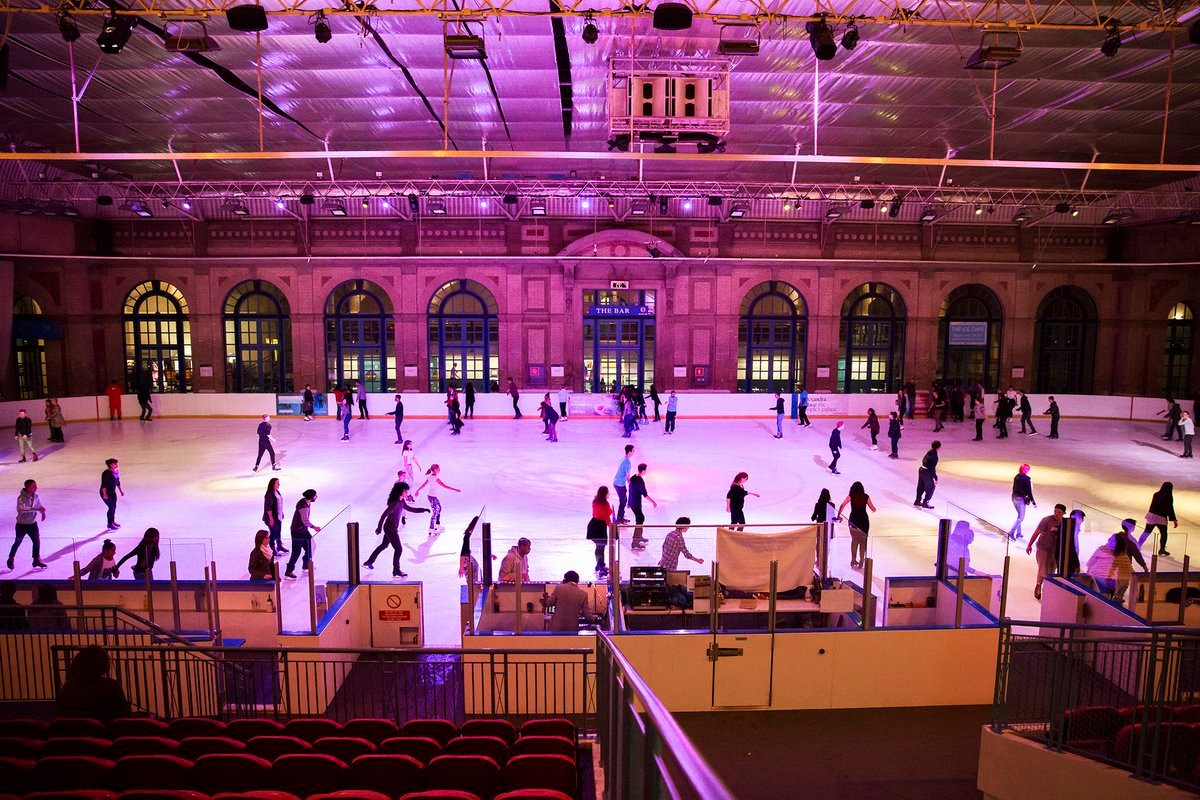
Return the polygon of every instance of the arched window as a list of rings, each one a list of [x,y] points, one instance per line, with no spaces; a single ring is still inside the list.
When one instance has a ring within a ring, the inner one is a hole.
[[[941,372],[936,376],[950,383],[959,383],[965,387],[970,380],[983,381],[985,391],[994,391],[999,384],[1002,320],[1002,311],[1000,301],[992,290],[980,284],[967,284],[952,291],[942,304],[939,314],[938,364]]]
[[[192,357],[187,303],[181,291],[167,283],[153,280],[140,283],[127,295],[124,305],[124,333],[126,356],[126,382],[128,391],[136,391],[140,385],[147,384],[155,392],[187,392],[191,389]]]
[[[269,282],[250,280],[236,285],[226,298],[224,310],[227,391],[276,393],[290,391],[292,387],[290,360],[290,321],[287,301],[279,289]]]
[[[326,305],[326,356],[328,381],[333,385],[344,385],[361,380],[368,392],[394,391],[396,387],[395,332],[392,308],[386,293],[376,284],[361,279],[343,282],[331,292]]]
[[[1193,345],[1194,341],[1194,319],[1192,309],[1183,302],[1174,304],[1168,315],[1167,333],[1164,360],[1164,387],[1166,395],[1178,399],[1190,396]]]
[[[891,286],[881,283],[866,283],[851,291],[842,305],[842,322],[840,340],[839,382],[844,392],[854,393],[895,392],[902,380],[906,312],[902,298]]]
[[[460,387],[469,379],[478,391],[488,392],[492,383],[498,383],[498,312],[495,297],[482,285],[472,280],[455,280],[442,285],[431,298],[428,314],[430,391],[443,393],[449,383]]]
[[[742,302],[739,324],[738,387],[740,391],[792,392],[805,382],[807,308],[803,298],[796,288],[784,282],[768,281],[757,285],[748,292]]]
[[[1037,359],[1037,391],[1043,393],[1086,394],[1092,391],[1097,313],[1094,301],[1085,291],[1073,286],[1061,286],[1048,293],[1039,306],[1035,334]]]
[[[43,320],[38,319],[42,314],[42,308],[30,297],[20,297],[15,301],[13,325],[15,372],[17,383],[17,398],[21,400],[49,396],[46,373],[46,352]]]

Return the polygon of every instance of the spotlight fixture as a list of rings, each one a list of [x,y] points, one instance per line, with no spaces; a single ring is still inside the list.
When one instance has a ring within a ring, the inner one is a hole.
[[[887,213],[890,218],[895,218],[899,215],[902,205],[903,200],[899,197],[894,197],[887,208]]]
[[[1110,58],[1115,56],[1119,50],[1122,44],[1120,29],[1121,21],[1116,19],[1106,18],[1104,22],[1105,37],[1101,44],[1100,51],[1103,55]]]
[[[227,22],[232,30],[244,32],[259,32],[267,30],[268,26],[267,16],[263,7],[259,5],[238,5],[226,9]]]
[[[444,39],[444,49],[447,56],[455,60],[486,60],[487,56],[483,37],[467,34],[445,34]]]
[[[586,211],[590,209],[591,205],[591,200],[585,197],[581,199],[580,204],[582,209]]]
[[[1102,221],[1102,224],[1107,225],[1114,225],[1122,221],[1123,217],[1122,213],[1118,210],[1114,209],[1109,211]]]
[[[791,201],[785,201],[781,209],[786,213],[792,211],[792,205]]]
[[[347,211],[343,202],[339,200],[327,200],[324,206],[326,212],[335,217],[347,217]]]
[[[666,216],[669,212],[669,200],[665,197],[660,197],[658,200],[658,212],[660,216]]]
[[[833,222],[840,218],[847,210],[846,206],[842,204],[830,204],[826,211],[826,222]]]
[[[140,217],[145,218],[153,217],[153,213],[149,204],[140,201],[130,203],[122,209],[127,210]]]
[[[682,205],[683,211],[691,211],[693,206],[693,202],[689,197],[683,201]]]
[[[242,200],[235,198],[227,198],[224,202],[223,206],[225,210],[237,216],[245,217],[250,215],[249,209]]]
[[[653,28],[661,30],[685,30],[691,28],[693,17],[692,9],[684,3],[674,2],[660,2],[656,7],[653,13]]]
[[[282,210],[286,208],[285,202],[281,199],[276,201],[275,205],[277,209]]]
[[[598,29],[595,24],[593,15],[589,13],[585,15],[584,26],[581,35],[582,40],[587,44],[591,45],[596,43],[598,39]]]
[[[519,201],[518,195],[510,193],[503,195],[503,203],[506,205],[517,205]]]
[[[79,212],[74,205],[67,203],[62,208],[61,213],[67,217],[79,217]]]
[[[643,217],[647,215],[649,208],[649,204],[644,200],[633,200],[630,206],[630,215],[636,217]]]
[[[930,223],[937,219],[939,215],[938,210],[932,205],[926,205],[923,209],[920,218],[920,222],[925,223]]]
[[[420,204],[418,195],[414,193],[407,194],[407,198],[409,206],[411,212],[415,213],[419,212]]]
[[[1072,207],[1070,211],[1070,215],[1073,217],[1078,217],[1080,213],[1079,209],[1075,207]]]
[[[192,209],[192,205],[189,200],[184,200],[181,204],[181,208],[186,211],[190,211]]]
[[[976,204],[974,207],[974,215],[978,216],[982,215],[983,211],[983,206],[980,204]]]
[[[1033,217],[1032,211],[1028,208],[1022,208],[1019,209],[1012,219],[1012,222],[1022,224],[1030,222]]]
[[[547,204],[545,199],[539,199],[535,198],[530,200],[530,212],[531,216],[539,217],[543,217],[547,215]]]
[[[841,43],[842,48],[848,51],[853,51],[859,41],[860,35],[856,23],[851,21],[848,27],[842,36]]]
[[[1181,224],[1200,225],[1200,212],[1192,211],[1184,211],[1175,220],[1176,224]]]
[[[859,205],[860,209],[867,210],[873,209],[875,205],[875,201],[871,198],[867,198],[860,201]]]
[[[385,197],[381,202],[383,208],[388,209],[392,207],[389,199]]]
[[[443,216],[447,214],[445,202],[441,200],[430,200],[427,204],[427,209],[430,214],[439,216]]]
[[[707,204],[711,207],[720,207],[723,203],[723,197],[716,195],[712,195],[707,198]]]
[[[745,217],[749,212],[749,205],[744,202],[736,202],[731,205],[729,212],[729,217],[732,219],[740,219]]]
[[[299,200],[302,205],[310,206],[315,204],[315,197],[309,193],[305,193],[301,194]]]
[[[368,198],[364,197],[361,201],[361,208],[365,210],[369,208],[370,203]]]
[[[96,199],[96,204],[99,206],[112,206],[114,202],[113,197],[108,195],[99,195]]]
[[[480,198],[478,202],[480,209],[486,209],[488,206],[488,198]]]
[[[332,37],[332,30],[326,18],[324,9],[318,11],[310,18],[310,22],[314,27],[314,36],[317,41],[322,44],[328,43]]]
[[[57,13],[57,22],[60,34],[64,41],[70,43],[80,39],[80,32],[77,25],[66,8],[62,6]]]
[[[121,15],[110,12],[104,18],[100,32],[97,37],[97,45],[102,52],[108,54],[119,54],[130,39],[137,18],[133,16]]]
[[[726,31],[740,27],[749,27],[739,21],[738,22],[723,24],[720,29],[717,52],[722,55],[739,55],[750,56],[759,54],[761,33],[755,24],[753,34],[749,37],[734,37],[726,38]]]
[[[1004,30],[994,31],[985,30],[981,37],[980,45],[968,58],[964,66],[966,69],[985,70],[998,70],[1015,63],[1023,51],[1023,43],[1019,31]]]
[[[806,29],[808,33],[811,47],[818,60],[832,60],[837,54],[837,45],[834,39],[832,30],[826,21],[822,19],[806,23]]]
[[[170,208],[170,201],[164,198],[161,202],[161,208],[166,209]]]
[[[1071,204],[1064,202],[1060,202],[1055,205],[1054,213],[1069,213],[1071,210]]]

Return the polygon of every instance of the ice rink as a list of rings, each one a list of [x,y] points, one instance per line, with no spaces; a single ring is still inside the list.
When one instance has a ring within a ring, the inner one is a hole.
[[[818,492],[828,487],[839,505],[853,480],[862,480],[875,505],[869,541],[877,593],[888,575],[932,575],[938,518],[967,521],[975,532],[970,566],[998,576],[1009,541],[998,532],[1012,523],[1011,482],[1019,464],[1028,461],[1038,506],[1026,515],[1025,537],[1058,501],[1088,514],[1080,549],[1083,562],[1126,515],[1141,521],[1160,482],[1174,481],[1179,528],[1173,529],[1163,570],[1177,567],[1200,512],[1194,461],[1180,460],[1181,443],[1161,441],[1162,424],[1063,419],[1061,440],[1047,439],[1048,421],[1038,420],[1042,435],[997,440],[989,423],[983,442],[973,442],[973,423],[947,424],[932,511],[913,507],[917,469],[933,435],[933,422],[923,418],[905,425],[899,460],[888,460],[886,437],[873,452],[861,419],[847,419],[839,476],[829,473],[828,437],[835,420],[820,419],[804,430],[788,419],[783,440],[774,439],[774,418],[697,420],[681,417],[675,435],[663,436],[661,423],[650,423],[634,434],[635,461],[648,463],[647,486],[658,507],[647,509],[649,524],[666,524],[685,514],[697,525],[727,523],[724,497],[735,472],[749,472],[748,523],[808,523]],[[71,574],[72,553],[84,564],[99,552],[101,540],[113,537],[122,556],[149,525],[163,532],[163,559],[175,558],[182,577],[199,577],[208,558],[216,558],[221,579],[244,578],[267,481],[279,476],[288,513],[305,488],[319,491],[312,519],[329,528],[317,537],[315,561],[318,581],[346,578],[345,522],[361,523],[364,558],[378,539],[373,532],[400,462],[391,417],[352,422],[350,442],[340,442],[341,425],[332,419],[276,418],[274,432],[283,470],[252,472],[257,419],[161,419],[67,424],[65,445],[50,445],[45,427],[34,429],[42,461],[20,464],[12,444],[2,458],[5,487],[14,501],[25,478],[35,478],[49,517],[41,525],[47,576],[65,578]],[[464,526],[483,506],[499,557],[522,535],[533,540],[530,569],[532,580],[558,580],[568,568],[593,579],[592,546],[583,537],[596,487],[611,484],[625,444],[615,420],[591,417],[558,423],[559,443],[547,443],[535,414],[521,420],[489,419],[469,420],[462,436],[452,437],[444,419],[412,419],[403,427],[423,468],[440,463],[442,480],[462,493],[442,492],[444,534],[429,537],[427,515],[409,515],[402,568],[424,584],[426,640],[431,645],[458,644],[458,555]],[[1039,614],[1032,592],[1036,566],[1022,544],[1014,546],[1009,615],[1027,618]],[[119,531],[105,532],[105,508],[98,495],[99,477],[107,457],[119,457],[125,495],[118,508]],[[285,583],[285,618],[290,628],[307,625],[307,581]],[[847,526],[837,525],[830,573],[861,582],[861,573],[850,569]],[[712,531],[697,528],[687,538],[693,554],[711,559]],[[649,548],[625,563],[657,563],[663,531],[651,531]],[[32,578],[27,543],[7,577]],[[374,572],[363,571],[364,580],[389,580],[391,557],[381,557]]]

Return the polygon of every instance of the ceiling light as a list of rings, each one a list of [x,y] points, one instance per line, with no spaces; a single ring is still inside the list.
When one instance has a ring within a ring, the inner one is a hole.
[[[631,203],[630,210],[630,215],[639,217],[647,215],[649,206],[646,200],[636,200]]]
[[[902,200],[899,196],[892,199],[892,200],[886,210],[889,217],[894,218],[898,217],[902,206]]]
[[[1119,20],[1111,19],[1107,19],[1104,24],[1106,34],[1100,48],[1101,53],[1107,57],[1114,57],[1120,49],[1122,42],[1119,28],[1121,24]]]
[[[1070,215],[1073,217],[1078,217],[1080,213],[1079,209],[1074,207],[1072,207],[1070,211]]]
[[[479,207],[482,209],[486,209],[488,206],[488,198],[479,198]]]
[[[439,216],[446,215],[447,211],[445,202],[441,200],[430,200],[427,204],[427,209],[430,214]]]
[[[249,216],[249,210],[243,201],[235,198],[227,198],[224,202],[223,206],[226,211],[238,216]]]
[[[581,201],[581,208],[584,210],[589,210],[591,205],[589,198],[583,198]]]
[[[669,200],[665,197],[660,197],[658,200],[658,212],[660,216],[666,216],[669,212]]]
[[[389,199],[385,198],[382,201],[382,205],[385,209],[389,209],[391,208],[391,204]]]
[[[1183,224],[1200,225],[1200,212],[1189,212],[1185,211],[1180,214],[1175,221],[1178,224]]]
[[[584,25],[581,36],[582,40],[587,44],[595,44],[598,39],[598,28],[596,27],[592,13],[585,14]]]
[[[268,24],[266,13],[261,5],[240,5],[227,8],[225,12],[228,23],[232,30],[247,32],[259,32],[267,30]]]
[[[332,216],[337,217],[343,217],[347,216],[347,212],[345,206],[341,200],[327,200],[323,208]]]
[[[827,208],[826,215],[826,220],[829,222],[833,222],[842,216],[847,210],[846,206],[841,204],[832,204]]]
[[[332,37],[331,27],[327,21],[324,10],[317,11],[314,15],[310,17],[310,22],[314,27],[314,36],[317,41],[322,44],[328,43]]]
[[[1110,210],[1102,221],[1102,224],[1107,225],[1114,225],[1120,222],[1124,218],[1119,210]]]
[[[153,217],[153,212],[148,204],[141,202],[132,202],[125,208],[139,217],[146,218]]]
[[[855,22],[851,22],[842,37],[841,42],[842,48],[848,51],[852,51],[856,46],[859,40],[860,36],[857,26]]]
[[[693,206],[693,202],[690,198],[683,200],[682,207],[684,211],[691,211]]]
[[[736,202],[731,205],[729,212],[729,217],[732,219],[740,219],[745,217],[749,211],[749,205],[744,202]]]
[[[33,215],[38,211],[36,203],[30,199],[20,199],[18,202],[17,214],[22,215]]]
[[[545,199],[530,199],[530,214],[533,216],[546,216],[547,212],[547,205]]]
[[[980,45],[967,60],[964,68],[980,70],[998,70],[1015,63],[1023,51],[1023,44],[1019,31],[985,31],[981,37]]]
[[[64,41],[70,43],[80,39],[80,32],[77,25],[66,8],[60,8],[57,14],[57,22],[60,33]]]
[[[931,205],[926,205],[923,209],[919,220],[923,223],[929,223],[935,221],[939,215],[938,209]]]
[[[660,2],[655,9],[653,15],[653,27],[660,30],[685,30],[691,27],[693,16],[692,8],[682,3],[676,2]]]
[[[486,60],[487,56],[484,41],[481,37],[468,34],[445,34],[444,39],[444,49],[447,56],[452,59],[459,60]]]
[[[790,201],[785,201],[782,208],[784,212],[790,212],[792,209],[792,205]]]
[[[1033,215],[1031,210],[1027,208],[1020,208],[1014,216],[1012,220],[1015,223],[1019,223],[1023,224],[1032,220]]]
[[[811,47],[818,60],[832,60],[837,54],[837,45],[834,40],[832,30],[823,17],[819,20],[806,23],[806,29],[808,33]]]
[[[276,208],[281,210],[285,209],[286,205],[283,200],[277,200],[275,204]]]
[[[190,211],[192,209],[192,205],[189,201],[185,200],[181,204],[181,208],[186,211]]]
[[[983,208],[981,204],[976,204],[974,207],[974,214],[977,216],[982,215],[983,211]]]
[[[365,197],[361,201],[361,208],[365,210],[369,208],[369,199]]]
[[[418,194],[413,193],[407,195],[410,211],[414,213],[418,212],[420,207]]]
[[[123,49],[129,40],[136,23],[137,18],[133,16],[119,15],[111,12],[105,15],[101,30],[97,37],[97,44],[100,50],[107,54],[119,54]]]
[[[758,55],[760,51],[760,34],[756,27],[752,38],[725,38],[725,31],[731,27],[746,27],[741,25],[721,25],[717,52],[722,55]]]
[[[79,213],[77,209],[74,205],[68,203],[63,206],[61,213],[65,216],[70,217],[78,217]]]

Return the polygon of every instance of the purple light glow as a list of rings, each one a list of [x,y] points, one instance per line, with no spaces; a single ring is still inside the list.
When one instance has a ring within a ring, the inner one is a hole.
[[[192,206],[191,206],[190,202],[189,202],[185,200],[182,204],[182,209],[187,210],[191,210]]]
[[[488,206],[488,200],[486,199],[481,199],[480,198],[479,203],[480,208],[486,209]]]
[[[581,202],[581,207],[585,210],[590,209],[590,200],[585,198]]]
[[[281,210],[285,208],[285,204],[282,200],[278,200],[280,201],[277,201],[275,205],[276,205],[277,209],[281,209]]]
[[[692,202],[689,198],[683,202],[683,210],[688,211],[692,210]]]

